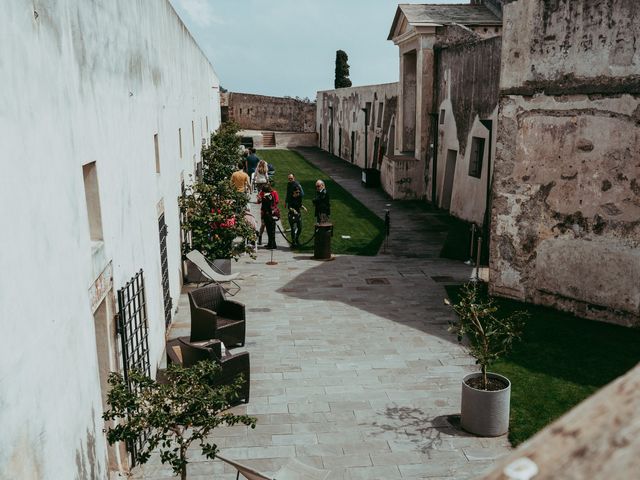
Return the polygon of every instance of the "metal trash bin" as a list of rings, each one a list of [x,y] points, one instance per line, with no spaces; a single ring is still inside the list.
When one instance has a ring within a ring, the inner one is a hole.
[[[380,171],[372,168],[366,168],[362,170],[361,174],[362,180],[362,184],[367,188],[371,188],[380,187],[381,184]]]
[[[315,223],[314,252],[314,259],[321,260],[326,260],[331,259],[331,238],[333,234],[333,224],[330,222]]]

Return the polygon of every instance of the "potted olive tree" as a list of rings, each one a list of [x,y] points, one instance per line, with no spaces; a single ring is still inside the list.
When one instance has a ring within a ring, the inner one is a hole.
[[[236,415],[227,411],[228,407],[237,401],[242,384],[241,377],[233,385],[219,386],[217,382],[222,368],[214,362],[200,362],[189,368],[171,364],[166,372],[166,381],[160,383],[135,371],[131,372],[128,383],[120,374],[111,372],[109,379],[110,389],[107,400],[110,407],[103,415],[103,419],[111,422],[106,432],[109,444],[121,441],[131,443],[146,434],[146,441],[137,454],[136,460],[142,464],[148,461],[153,451],[157,449],[161,462],[169,464],[176,475],[180,475],[181,480],[187,480],[188,448],[194,442],[198,442],[203,455],[210,459],[216,458],[217,446],[207,437],[216,426],[242,424],[255,428],[256,419],[245,415]]]
[[[483,298],[476,283],[470,283],[463,287],[457,303],[453,304],[446,298],[445,303],[451,306],[457,314],[457,319],[450,322],[449,331],[457,335],[458,341],[463,342],[480,367],[480,372],[467,375],[462,382],[461,417],[461,426],[471,433],[483,436],[499,436],[508,432],[511,383],[506,377],[487,371],[489,366],[499,358],[511,350],[514,341],[520,338],[527,312],[518,311],[506,316],[495,315],[498,309],[492,298]]]

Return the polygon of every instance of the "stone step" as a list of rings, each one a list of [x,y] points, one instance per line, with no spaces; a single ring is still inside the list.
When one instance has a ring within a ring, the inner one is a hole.
[[[262,132],[263,142],[263,146],[266,147],[274,147],[276,146],[275,133],[273,132]]]

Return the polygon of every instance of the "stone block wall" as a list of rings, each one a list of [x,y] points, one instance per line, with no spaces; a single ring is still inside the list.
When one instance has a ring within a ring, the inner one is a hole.
[[[315,122],[316,108],[315,103],[291,98],[276,97],[231,92],[226,94],[228,106],[228,117],[239,124],[245,130],[256,130],[290,132],[300,132],[311,133],[315,132]]]
[[[585,317],[626,324],[640,321],[640,77],[640,51],[632,46],[640,42],[640,4],[634,0],[610,0],[606,2],[592,2],[585,0],[518,0],[504,5],[505,20],[499,122],[493,196],[491,254],[491,289],[493,293],[556,307]]]

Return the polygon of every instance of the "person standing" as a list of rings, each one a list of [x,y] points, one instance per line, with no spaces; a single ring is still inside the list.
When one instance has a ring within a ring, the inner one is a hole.
[[[292,197],[288,204],[288,220],[291,230],[291,236],[292,240],[291,245],[293,247],[300,247],[299,239],[302,227],[302,218],[301,216],[302,210],[307,211],[306,207],[303,205],[302,200],[301,190],[297,187],[292,193]]]
[[[274,207],[277,206],[277,193],[268,184],[263,187],[261,194],[258,198],[258,201],[261,205],[261,216],[262,222],[267,232],[268,240],[266,248],[269,249],[276,249],[277,247],[275,239],[275,232],[277,219],[274,218],[273,213]],[[261,236],[259,238],[261,241]]]
[[[330,214],[330,199],[325,184],[322,180],[318,179],[315,184],[316,190],[316,196],[313,201],[315,209],[315,215],[317,223],[322,223],[328,221]]]
[[[257,204],[261,204],[262,200],[265,195],[264,187],[269,186],[274,203],[275,206],[277,206],[279,202],[279,196],[277,191],[272,189],[268,183],[257,193],[256,202]],[[262,245],[262,236],[266,228],[265,222],[261,211],[261,222],[258,234],[258,245]]]
[[[232,174],[231,178],[231,182],[238,192],[251,193],[251,186],[249,176],[243,169],[243,163],[239,162],[237,166],[237,170]]]
[[[256,153],[255,148],[251,147],[249,150],[249,154],[246,158],[246,170],[247,174],[248,174],[250,178],[255,171],[260,160]]]
[[[255,186],[257,192],[262,191],[262,187],[268,183],[269,183],[268,166],[267,162],[261,159],[258,164],[254,175],[253,182]]]
[[[302,187],[299,182],[295,179],[295,175],[293,173],[289,173],[288,176],[287,190],[285,200],[285,208],[288,208],[291,200],[293,196],[293,192],[296,188],[300,191],[300,198],[302,199],[304,196],[304,191]]]

